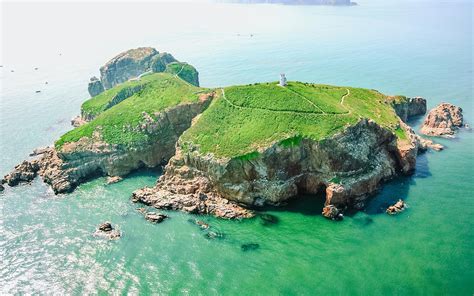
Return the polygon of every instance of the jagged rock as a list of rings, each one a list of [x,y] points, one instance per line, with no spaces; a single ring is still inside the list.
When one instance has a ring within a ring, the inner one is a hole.
[[[98,228],[101,232],[102,231],[108,232],[113,230],[112,224],[109,222],[103,222],[105,223],[101,223]]]
[[[51,147],[42,147],[34,149],[32,153],[29,154],[29,156],[32,156],[30,157],[41,155],[45,153],[51,149]]]
[[[463,116],[461,108],[448,103],[442,103],[430,111],[424,121],[421,129],[421,133],[431,136],[453,136],[457,129],[463,126]]]
[[[107,177],[107,184],[112,184],[117,183],[123,180],[123,178],[119,176],[111,176]]]
[[[332,205],[328,205],[324,207],[322,212],[323,216],[329,219],[334,220],[341,220],[343,219],[343,215],[341,210],[340,210],[336,207]]]
[[[386,211],[389,215],[392,215],[397,214],[405,210],[407,206],[406,206],[405,202],[401,199],[400,199],[393,205],[388,207]]]
[[[121,236],[121,232],[113,227],[111,223],[109,222],[102,222],[97,228],[93,235],[97,237],[106,238],[112,240],[119,239]]]
[[[164,72],[166,68],[167,65],[174,62],[178,62],[177,61],[171,54],[164,52],[162,52],[153,58],[153,60],[151,64],[151,68],[153,72]]]
[[[440,151],[444,149],[444,146],[440,144],[436,143],[435,143],[431,140],[430,140],[420,137],[420,149],[423,151],[427,151],[425,150],[431,149],[436,151]]]
[[[78,116],[74,117],[71,121],[71,125],[74,127],[78,127],[83,125],[87,123],[87,121],[81,116]]]
[[[417,97],[413,98],[407,98],[403,100],[394,102],[392,104],[398,116],[405,122],[412,117],[425,114],[427,109],[426,100],[421,97]]]
[[[13,171],[5,176],[4,179],[9,186],[15,186],[21,183],[30,182],[36,177],[38,172],[40,168],[38,160],[28,161],[24,160],[20,165],[17,165]]]
[[[160,55],[156,49],[149,47],[141,47],[136,49],[132,49],[121,53],[112,59],[102,67],[100,69],[102,83],[105,89],[109,89],[117,84],[122,83],[132,78],[137,77],[150,69],[154,57]]]
[[[90,78],[90,81],[88,85],[88,91],[91,97],[93,97],[98,95],[103,92],[104,92],[104,86],[103,86],[101,81],[96,77],[95,76]]]
[[[145,219],[153,223],[160,223],[164,221],[164,220],[168,218],[168,216],[164,214],[153,212],[149,212],[145,214]]]

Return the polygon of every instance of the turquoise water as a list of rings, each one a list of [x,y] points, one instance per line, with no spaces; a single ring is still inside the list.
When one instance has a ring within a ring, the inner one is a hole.
[[[462,130],[455,140],[439,139],[447,150],[420,155],[415,176],[393,180],[372,200],[365,211],[349,215],[338,223],[321,218],[322,196],[301,197],[284,209],[266,209],[278,218],[277,224],[266,224],[259,218],[240,222],[201,217],[216,231],[225,235],[222,239],[207,239],[203,231],[188,221],[193,216],[170,211],[171,219],[159,225],[147,223],[129,200],[133,189],[155,184],[159,171],[138,172],[121,183],[106,186],[103,178],[82,185],[73,194],[56,196],[38,180],[29,185],[7,190],[0,194],[0,294],[30,293],[51,294],[147,294],[334,295],[472,295],[474,291],[474,225],[473,165],[474,133]],[[48,145],[69,128],[69,120],[79,112],[80,105],[87,97],[87,81],[104,62],[121,50],[141,46],[153,46],[197,66],[203,86],[220,86],[278,79],[279,72],[286,72],[288,79],[373,88],[389,94],[427,97],[429,108],[445,100],[462,106],[468,123],[473,121],[472,24],[472,1],[386,1],[364,0],[359,7],[295,7],[274,5],[142,4],[24,4],[2,3],[2,32],[0,124],[0,175],[6,173],[35,147]],[[106,219],[117,224],[123,232],[121,240],[110,242],[91,237],[96,225]],[[382,209],[397,198],[404,198],[411,207],[395,218],[384,214]],[[259,249],[243,251],[242,244],[259,244]],[[412,123],[418,129],[420,119]]]

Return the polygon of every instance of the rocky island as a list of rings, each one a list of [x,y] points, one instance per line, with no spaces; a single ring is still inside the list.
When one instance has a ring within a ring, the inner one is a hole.
[[[356,3],[349,0],[225,0],[222,2],[235,3],[252,4],[261,3],[274,4],[297,5],[339,5],[341,6],[356,5]]]
[[[384,182],[399,175],[408,175],[414,171],[418,153],[427,149],[433,143],[419,137],[406,123],[408,118],[426,113],[426,99],[400,96],[388,96],[374,90],[290,81],[281,85],[275,82],[208,89],[199,86],[198,73],[191,65],[177,61],[172,55],[147,48],[138,48],[118,55],[101,68],[101,79],[92,79],[91,83],[101,83],[103,90],[83,103],[77,127],[65,134],[51,147],[39,150],[35,158],[19,165],[2,180],[11,186],[30,181],[38,175],[57,193],[70,192],[83,182],[98,176],[108,176],[118,180],[133,171],[145,167],[167,166],[155,187],[139,189],[132,194],[132,201],[151,205],[158,209],[179,210],[231,219],[252,217],[254,213],[252,209],[266,204],[281,205],[300,194],[324,193],[326,206],[322,213],[329,218],[338,217],[343,210],[349,208],[362,209],[366,200],[377,191]]]

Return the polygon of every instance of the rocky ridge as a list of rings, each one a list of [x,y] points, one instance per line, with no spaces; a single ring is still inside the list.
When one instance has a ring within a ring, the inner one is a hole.
[[[95,132],[92,138],[83,138],[77,142],[65,144],[59,151],[52,147],[45,150],[38,158],[24,162],[16,167],[12,172],[4,177],[5,182],[13,186],[33,180],[37,175],[41,176],[46,183],[50,185],[55,193],[62,193],[71,192],[78,185],[91,178],[102,175],[122,177],[141,167],[154,167],[165,164],[175,153],[175,144],[182,132],[189,128],[194,117],[202,112],[208,105],[212,99],[212,94],[203,95],[197,103],[182,104],[152,115],[143,112],[143,121],[139,128],[145,133],[151,135],[158,140],[148,144],[137,147],[131,147],[108,144],[102,140],[100,130]]]
[[[393,102],[392,105],[395,110],[397,115],[405,122],[411,117],[415,116],[424,115],[427,110],[426,99],[419,97],[413,98],[407,98],[397,102]]]
[[[116,85],[127,81],[131,78],[137,77],[150,69],[152,62],[155,56],[159,55],[159,53],[156,49],[149,47],[140,47],[140,48],[128,50],[119,54],[113,58],[103,66],[100,68],[101,80],[105,89],[109,89]]]
[[[193,213],[210,214],[224,218],[245,218],[254,215],[248,208],[268,204],[278,205],[301,193],[314,194],[323,190],[326,195],[326,206],[334,206],[340,209],[348,207],[361,206],[367,198],[377,190],[381,183],[399,174],[411,174],[415,167],[417,154],[420,147],[419,137],[407,126],[402,123],[402,126],[409,135],[409,141],[398,141],[395,135],[390,131],[381,127],[371,120],[362,119],[359,123],[324,141],[303,140],[299,145],[291,147],[282,147],[278,143],[266,149],[258,158],[249,160],[216,158],[212,155],[202,155],[196,150],[185,151],[178,145],[176,154],[170,161],[163,175],[155,187],[138,190],[133,193],[133,200],[147,204],[159,209],[167,209],[180,210]]]

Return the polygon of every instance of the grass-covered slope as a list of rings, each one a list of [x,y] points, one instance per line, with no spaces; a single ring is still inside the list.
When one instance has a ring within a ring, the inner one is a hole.
[[[185,81],[195,86],[199,86],[199,82],[198,71],[191,65],[187,63],[179,62],[173,62],[168,64],[167,64],[165,69],[164,72],[176,75]]]
[[[396,132],[397,136],[402,138],[404,134],[402,130],[398,128],[399,120],[390,104],[385,103],[386,96],[376,91],[366,89],[312,84],[296,82],[290,82],[287,87],[277,87],[276,83],[270,83],[228,87],[217,92],[218,96],[195,124],[182,135],[180,141],[185,149],[187,142],[199,147],[201,153],[212,153],[221,157],[251,157],[257,154],[258,150],[279,141],[282,145],[293,145],[303,138],[319,140],[332,135],[343,129],[347,125],[355,124],[361,118],[369,118],[381,125],[389,128]]]
[[[87,117],[95,117],[110,107],[111,103],[116,97],[129,92],[129,90],[137,89],[149,83],[154,81],[156,77],[153,75],[147,75],[138,80],[132,80],[125,82],[105,91],[94,97],[84,102],[81,107],[81,113]],[[126,95],[122,95],[124,97]]]
[[[104,141],[111,144],[118,144],[127,145],[143,143],[148,140],[149,135],[140,131],[137,127],[139,123],[143,118],[142,112],[146,112],[151,115],[154,113],[182,103],[192,102],[196,102],[202,89],[192,86],[174,75],[167,73],[154,73],[143,77],[138,81],[130,81],[119,85],[85,102],[82,107],[83,111],[90,112],[94,112],[98,115],[94,120],[63,135],[56,143],[56,147],[59,148],[66,142],[75,142],[84,137],[91,137],[94,131],[100,129]],[[136,86],[141,84],[143,88],[129,97],[107,109],[105,108],[117,93],[128,87]]]

